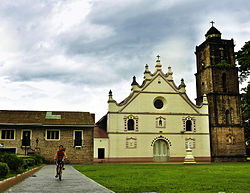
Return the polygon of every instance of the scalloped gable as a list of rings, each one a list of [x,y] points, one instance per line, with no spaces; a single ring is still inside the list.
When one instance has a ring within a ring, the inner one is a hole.
[[[165,75],[162,70],[162,66],[159,59],[156,61],[155,70],[153,74],[148,70],[148,65],[145,66],[144,79],[141,85],[138,84],[134,75],[133,80],[131,87],[131,91],[130,95],[126,98],[119,104],[113,99],[111,89],[109,93],[108,108],[108,112],[113,113],[130,113],[159,114],[165,113],[170,114],[180,114],[178,115],[187,114],[207,114],[207,104],[204,106],[197,106],[190,100],[186,94],[185,84],[183,78],[178,88],[175,84],[173,80],[173,73],[170,66],[168,67],[168,71]],[[158,108],[154,104],[157,99],[157,103],[161,103],[162,107]]]
[[[181,93],[173,81],[168,81],[162,71],[157,72],[152,79],[148,82],[129,99],[124,105],[119,112],[135,113],[139,112],[140,113],[175,113],[180,114],[184,113],[199,114],[198,108],[189,100],[186,99],[185,93]],[[163,97],[166,103],[164,105],[163,109],[156,109],[154,106],[154,100],[158,97]]]
[[[199,114],[198,108],[191,104],[180,94],[161,93],[160,95],[157,93],[150,93],[142,92],[137,95],[126,105],[122,108],[120,112],[135,113],[167,113],[172,114],[170,113],[177,114]],[[163,108],[161,109],[156,109],[154,106],[154,100],[158,97],[163,97],[166,101]]]

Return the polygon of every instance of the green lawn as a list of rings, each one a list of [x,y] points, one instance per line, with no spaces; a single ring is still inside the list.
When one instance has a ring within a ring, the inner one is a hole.
[[[250,193],[250,162],[246,163],[217,163],[201,165],[184,165],[162,164],[118,164],[96,165],[85,165],[75,166],[73,167],[90,178],[115,192],[179,192],[191,193],[198,192],[211,192],[216,193],[220,192],[231,193]]]

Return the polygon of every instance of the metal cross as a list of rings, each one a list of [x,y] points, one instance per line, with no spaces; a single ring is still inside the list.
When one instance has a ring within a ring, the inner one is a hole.
[[[158,58],[159,61],[160,56],[159,55],[155,56]]]
[[[216,22],[212,21],[210,22],[212,25],[213,28],[213,24]]]

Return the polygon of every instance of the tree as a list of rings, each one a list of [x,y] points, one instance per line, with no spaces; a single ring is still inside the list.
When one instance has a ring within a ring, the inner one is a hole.
[[[245,81],[245,79],[246,81],[248,77],[250,74],[250,41],[244,43],[246,44],[237,52],[236,53],[236,60],[238,61],[239,67],[240,77],[240,81],[241,83]]]
[[[243,126],[245,129],[245,134],[246,140],[250,140],[250,83],[248,83],[247,87],[242,89],[244,92],[243,91],[241,99],[242,103],[242,107],[243,119]]]
[[[241,83],[245,82],[243,81],[248,81],[248,85],[244,88],[242,90],[243,92],[241,96],[242,107],[243,119],[243,125],[245,129],[245,136],[247,140],[250,140],[250,83],[249,79],[250,71],[250,41],[249,41],[245,43],[245,45],[237,52],[236,53],[236,60],[238,61],[240,76],[239,74],[240,82]]]

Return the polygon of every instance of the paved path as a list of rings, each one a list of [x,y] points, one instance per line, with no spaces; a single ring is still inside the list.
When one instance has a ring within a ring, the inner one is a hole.
[[[91,180],[73,168],[69,165],[66,165],[63,174],[62,182],[54,178],[55,174],[55,165],[47,165],[41,169],[32,176],[28,178],[16,185],[5,191],[5,193],[47,193],[51,192],[56,193],[73,193],[78,192],[85,193],[111,193],[108,190]]]

